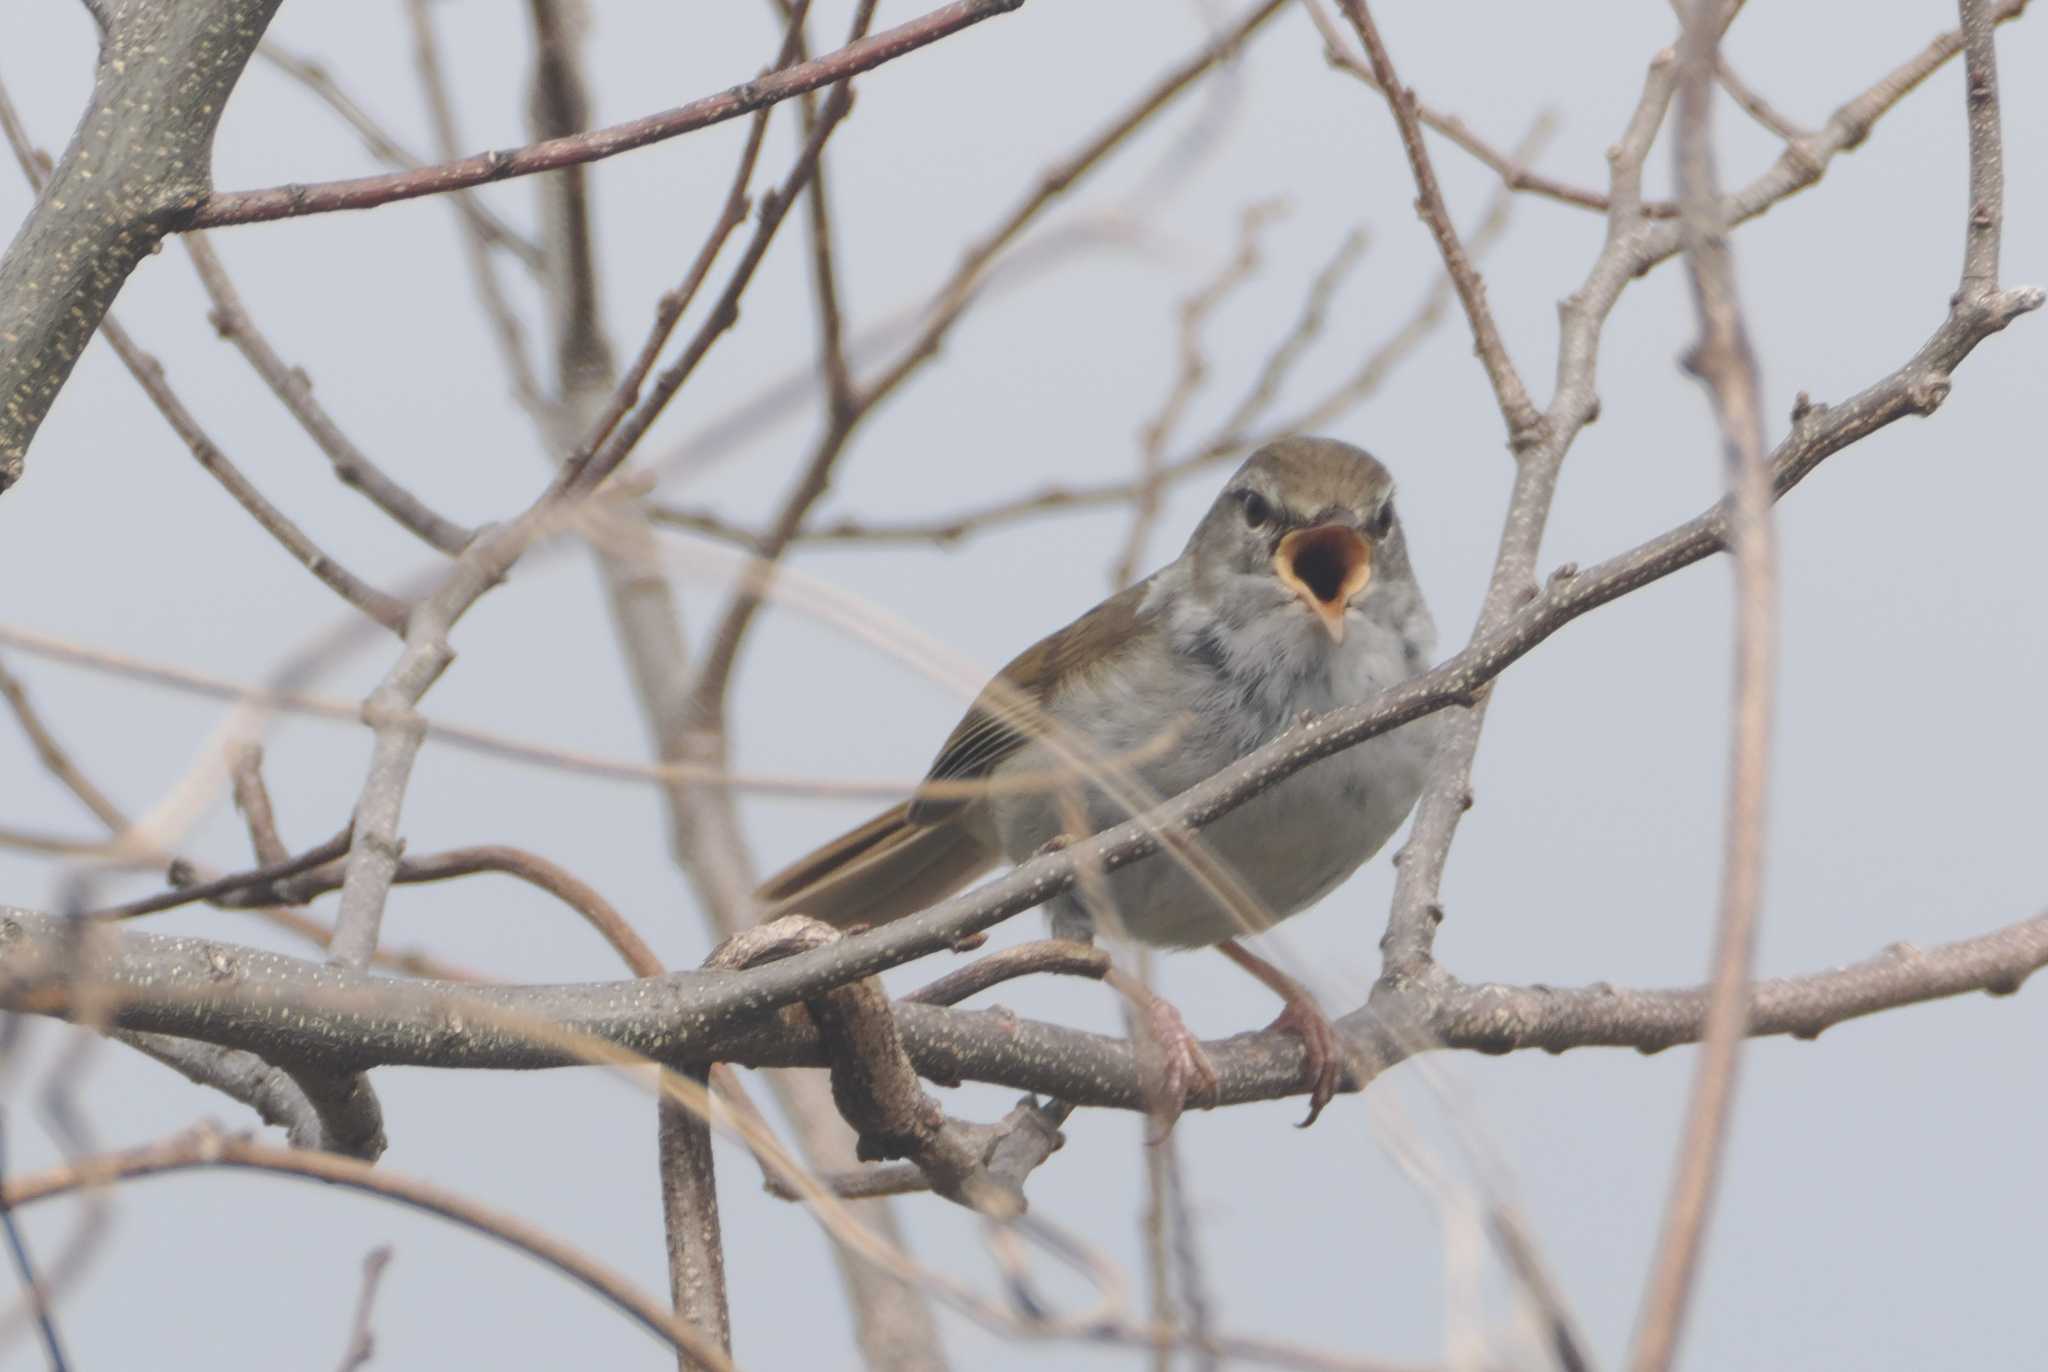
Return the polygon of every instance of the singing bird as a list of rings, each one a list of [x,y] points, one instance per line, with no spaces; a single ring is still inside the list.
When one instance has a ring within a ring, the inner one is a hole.
[[[885,922],[947,898],[1004,859],[1017,863],[1050,846],[1117,825],[1269,743],[1305,716],[1365,700],[1425,669],[1434,649],[1434,627],[1409,559],[1389,472],[1365,451],[1328,438],[1288,437],[1261,447],[1235,472],[1175,560],[1032,646],[1002,669],[946,740],[919,793],[781,871],[757,893],[768,915],[798,912],[844,927]],[[1417,800],[1435,744],[1434,717],[1414,722],[1307,766],[1202,829],[1197,839],[1214,866],[1165,850],[1077,884],[1050,904],[1053,935],[1088,941],[1098,929],[1156,946],[1216,946],[1284,999],[1277,1025],[1303,1037],[1312,1122],[1342,1080],[1338,1035],[1301,985],[1234,940],[1314,905],[1391,838]],[[1217,1087],[1213,1065],[1169,1005],[1141,994],[1148,1028],[1163,1048],[1170,1109]]]

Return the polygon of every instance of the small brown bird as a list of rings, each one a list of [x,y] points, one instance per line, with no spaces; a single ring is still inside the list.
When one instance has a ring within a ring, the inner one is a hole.
[[[839,926],[879,924],[951,896],[1004,858],[1016,863],[1055,843],[1114,826],[1267,744],[1309,714],[1365,700],[1424,669],[1434,648],[1434,627],[1412,572],[1387,470],[1364,452],[1337,441],[1304,437],[1279,440],[1254,453],[1233,476],[1175,561],[1032,646],[1001,671],[946,740],[920,792],[769,879],[757,895],[770,916],[797,911]],[[1089,940],[1098,927],[1158,946],[1216,946],[1284,998],[1278,1022],[1305,1040],[1312,1122],[1342,1079],[1336,1031],[1299,984],[1234,941],[1310,906],[1349,876],[1393,835],[1416,801],[1434,745],[1435,720],[1423,719],[1310,765],[1204,828],[1198,838],[1224,877],[1164,851],[1081,883],[1050,904],[1054,936]],[[1213,1066],[1172,1008],[1123,979],[1163,1049],[1170,1109],[1217,1086]],[[995,783],[979,793],[961,794],[961,782]]]

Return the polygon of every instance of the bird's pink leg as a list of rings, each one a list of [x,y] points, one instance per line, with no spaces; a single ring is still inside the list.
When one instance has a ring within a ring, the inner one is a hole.
[[[1205,1050],[1172,1004],[1154,993],[1140,980],[1113,968],[1104,979],[1134,1005],[1140,1038],[1141,1076],[1147,1077],[1147,1095],[1153,1097],[1150,1112],[1155,1128],[1151,1142],[1163,1141],[1187,1105],[1202,1095],[1212,1107],[1216,1102],[1221,1081]],[[1143,1070],[1148,1048],[1156,1051],[1159,1059],[1156,1073]]]
[[[1343,1044],[1335,1028],[1304,987],[1272,964],[1233,940],[1217,945],[1219,951],[1281,997],[1285,1007],[1270,1027],[1292,1033],[1302,1039],[1306,1058],[1305,1078],[1310,1094],[1310,1112],[1299,1127],[1305,1128],[1314,1123],[1341,1085],[1344,1069]]]

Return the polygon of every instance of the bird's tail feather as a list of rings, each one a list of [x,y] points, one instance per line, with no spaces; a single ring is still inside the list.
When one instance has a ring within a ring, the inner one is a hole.
[[[797,912],[839,927],[886,923],[949,897],[994,865],[997,856],[961,822],[912,825],[907,804],[900,804],[834,840],[773,876],[756,891],[764,920]]]

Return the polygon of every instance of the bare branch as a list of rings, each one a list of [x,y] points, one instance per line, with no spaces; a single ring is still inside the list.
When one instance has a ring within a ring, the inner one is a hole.
[[[1201,331],[1207,319],[1236,289],[1250,279],[1261,263],[1258,238],[1266,225],[1286,212],[1284,201],[1272,200],[1252,203],[1242,214],[1236,249],[1220,270],[1183,300],[1178,309],[1178,367],[1161,408],[1139,431],[1140,461],[1131,526],[1109,576],[1114,590],[1133,583],[1161,504],[1165,447],[1208,376],[1208,364],[1201,349]]]
[[[659,1169],[673,1309],[677,1315],[729,1353],[731,1346],[730,1316],[727,1299],[723,1241],[709,1126],[695,1111],[665,1094],[658,1104]],[[701,1365],[685,1355],[679,1365],[687,1372]],[[705,1085],[704,1075],[692,1074],[699,1088]]]
[[[24,1236],[14,1217],[12,1204],[4,1190],[0,1190],[0,1229],[4,1234],[11,1258],[24,1292],[25,1302],[32,1312],[51,1372],[65,1372],[70,1367],[56,1323],[51,1290],[38,1271]],[[8,1158],[4,1117],[0,1117],[0,1178],[6,1175]]]
[[[374,1353],[374,1341],[370,1321],[376,1294],[383,1274],[394,1252],[389,1245],[380,1245],[369,1252],[364,1259],[362,1281],[347,1346],[337,1372],[354,1372],[369,1363]]]
[[[1508,191],[1527,192],[1561,203],[1604,212],[1610,208],[1609,196],[1590,188],[1571,185],[1527,170],[1533,155],[1520,151],[1505,153],[1482,140],[1457,116],[1445,114],[1416,99],[1412,103],[1419,123],[1439,133],[1495,172]],[[1371,67],[1346,47],[1338,29],[1318,0],[1305,0],[1305,7],[1324,44],[1324,56],[1330,65],[1384,96],[1385,89]],[[1654,217],[1667,218],[1677,215],[1677,205],[1668,202],[1645,205],[1643,212]]]
[[[1471,325],[1478,351],[1508,425],[1510,446],[1519,456],[1542,439],[1545,420],[1535,408],[1507,352],[1485,298],[1485,288],[1450,219],[1422,136],[1413,90],[1401,85],[1388,53],[1363,0],[1339,0],[1360,37],[1380,88],[1387,94],[1419,192],[1419,209],[1435,240]]]
[[[797,1000],[839,977],[862,935],[741,974],[685,972],[623,982],[511,987],[394,980],[219,942],[121,930],[109,937],[95,992],[121,1027],[190,1038],[338,1071],[397,1065],[479,1070],[522,1070],[585,1065],[589,1058],[554,1039],[539,1043],[529,1026],[544,1021],[679,1068],[708,1058],[759,1067],[825,1065],[825,1048],[809,1026],[763,1017],[798,984]],[[1354,1074],[1346,1089],[1360,1090],[1389,1066],[1423,1051],[1502,1052],[1624,1046],[1648,1053],[1701,1040],[1707,1016],[1707,988],[1645,990],[1462,983],[1441,972],[1428,982],[1375,992],[1373,1003],[1339,1019]],[[1837,1024],[1913,1004],[1972,993],[2011,994],[2048,961],[2048,912],[1983,935],[1928,949],[1897,945],[1866,961],[1803,976],[1760,981],[1751,986],[1746,1033],[1811,1039]],[[1146,1085],[1129,1041],[1024,1019],[1004,1011],[968,1011],[898,1002],[892,1009],[905,1050],[921,1076],[940,1081],[987,1081],[1081,1106],[1144,1110]],[[63,923],[48,915],[9,910],[0,916],[0,1004],[22,1013],[65,1016],[86,996],[69,982]],[[1291,1097],[1301,1092],[1302,1042],[1283,1030],[1265,1030],[1204,1045],[1220,1076],[1218,1105]]]
[[[525,332],[497,274],[495,259],[479,222],[473,218],[463,218],[461,234],[464,256],[477,296],[511,382],[514,399],[531,413],[541,404],[540,388],[527,348]],[[407,13],[413,38],[415,64],[433,128],[437,155],[446,161],[455,159],[462,142],[456,127],[453,104],[442,67],[430,7],[422,0],[408,0]],[[459,203],[475,199],[467,191],[452,194]]]
[[[270,865],[289,861],[290,855],[279,834],[269,793],[262,775],[263,748],[256,742],[243,742],[231,746],[229,765],[234,806],[243,816],[251,838],[252,848],[259,863]]]
[[[330,182],[208,195],[194,212],[178,220],[178,229],[204,229],[371,207],[584,164],[717,124],[880,66],[984,20],[1019,9],[1024,0],[955,0],[922,16],[804,64],[741,84],[675,109],[576,135],[542,141],[519,149],[481,153],[413,171]]]
[[[693,1328],[674,1318],[656,1301],[609,1268],[529,1224],[435,1186],[332,1154],[278,1150],[202,1126],[158,1143],[84,1159],[67,1166],[10,1180],[0,1192],[0,1204],[18,1207],[84,1189],[142,1177],[211,1169],[247,1170],[301,1179],[368,1193],[443,1218],[523,1252],[579,1284],[654,1335],[712,1368],[730,1371],[732,1362]]]
[[[355,489],[417,538],[444,553],[455,554],[472,538],[475,532],[439,515],[395,481],[347,437],[330,414],[314,398],[312,381],[304,371],[287,363],[257,329],[205,234],[186,234],[184,244],[214,308],[209,317],[218,332],[235,346],[326,456],[342,485]]]
[[[205,4],[129,4],[115,10],[103,40],[90,99],[71,144],[0,262],[0,368],[0,493],[19,479],[30,443],[80,355],[132,271],[211,190],[211,150],[218,119],[280,0],[220,0]]]
[[[339,1078],[325,1073],[293,1074],[248,1052],[157,1034],[115,1030],[108,1035],[174,1070],[196,1084],[216,1090],[253,1109],[266,1124],[284,1129],[293,1148],[322,1150],[373,1162],[386,1150],[380,1112],[372,1095],[355,1095],[351,1084],[360,1077]]]
[[[28,697],[25,687],[0,663],[0,696],[5,699],[45,769],[80,801],[111,832],[117,834],[128,828],[128,819],[119,806],[84,775],[48,727]]]
[[[244,509],[312,574],[370,618],[396,632],[404,622],[405,608],[398,600],[362,581],[318,548],[299,527],[271,505],[210,438],[170,388],[161,361],[139,348],[103,305],[95,318],[102,333],[152,402],[202,466],[221,483]],[[4,93],[0,93],[0,122],[30,183],[43,193],[38,205],[61,194],[58,180],[42,171],[43,159],[33,147]],[[5,447],[0,447],[0,491],[8,484]],[[0,386],[4,386],[5,357],[15,354],[12,348],[0,358]],[[60,375],[41,402],[46,406],[63,379]],[[0,415],[0,434],[4,434],[13,406]],[[36,295],[50,283],[31,283],[25,294]],[[0,314],[0,337],[14,337],[6,332],[5,316]],[[0,291],[6,288],[4,264],[0,264]],[[76,353],[61,363],[67,374]],[[27,434],[41,422],[38,410]],[[98,173],[80,172],[89,182]]]
[[[923,328],[892,364],[861,389],[864,402],[871,407],[892,394],[936,354],[947,333],[973,300],[996,260],[1043,212],[1205,74],[1240,51],[1244,43],[1290,2],[1286,0],[1258,0],[1231,25],[1167,72],[1077,150],[1042,171],[1033,189],[993,230],[970,245],[949,279],[935,292]]]
[[[1777,609],[1776,561],[1758,365],[1743,322],[1709,128],[1720,35],[1735,12],[1724,0],[1694,0],[1685,16],[1678,77],[1677,165],[1687,268],[1701,333],[1687,364],[1707,386],[1722,437],[1730,489],[1730,542],[1736,565],[1736,685],[1726,843],[1705,1045],[1698,1064],[1660,1238],[1642,1305],[1632,1364],[1639,1372],[1663,1372],[1673,1359],[1704,1240],[1727,1134],[1761,899]]]
[[[356,131],[373,157],[389,165],[414,171],[427,165],[426,160],[409,151],[338,84],[323,64],[283,48],[270,39],[258,45],[257,54],[307,89]],[[515,256],[529,269],[537,272],[545,266],[541,249],[494,213],[475,195],[464,192],[449,195],[448,202],[486,242]]]
[[[1024,976],[1048,973],[1103,979],[1111,969],[1111,959],[1104,950],[1067,939],[1046,939],[1018,946],[991,954],[944,976],[903,998],[908,1003],[949,1007],[996,985]]]

